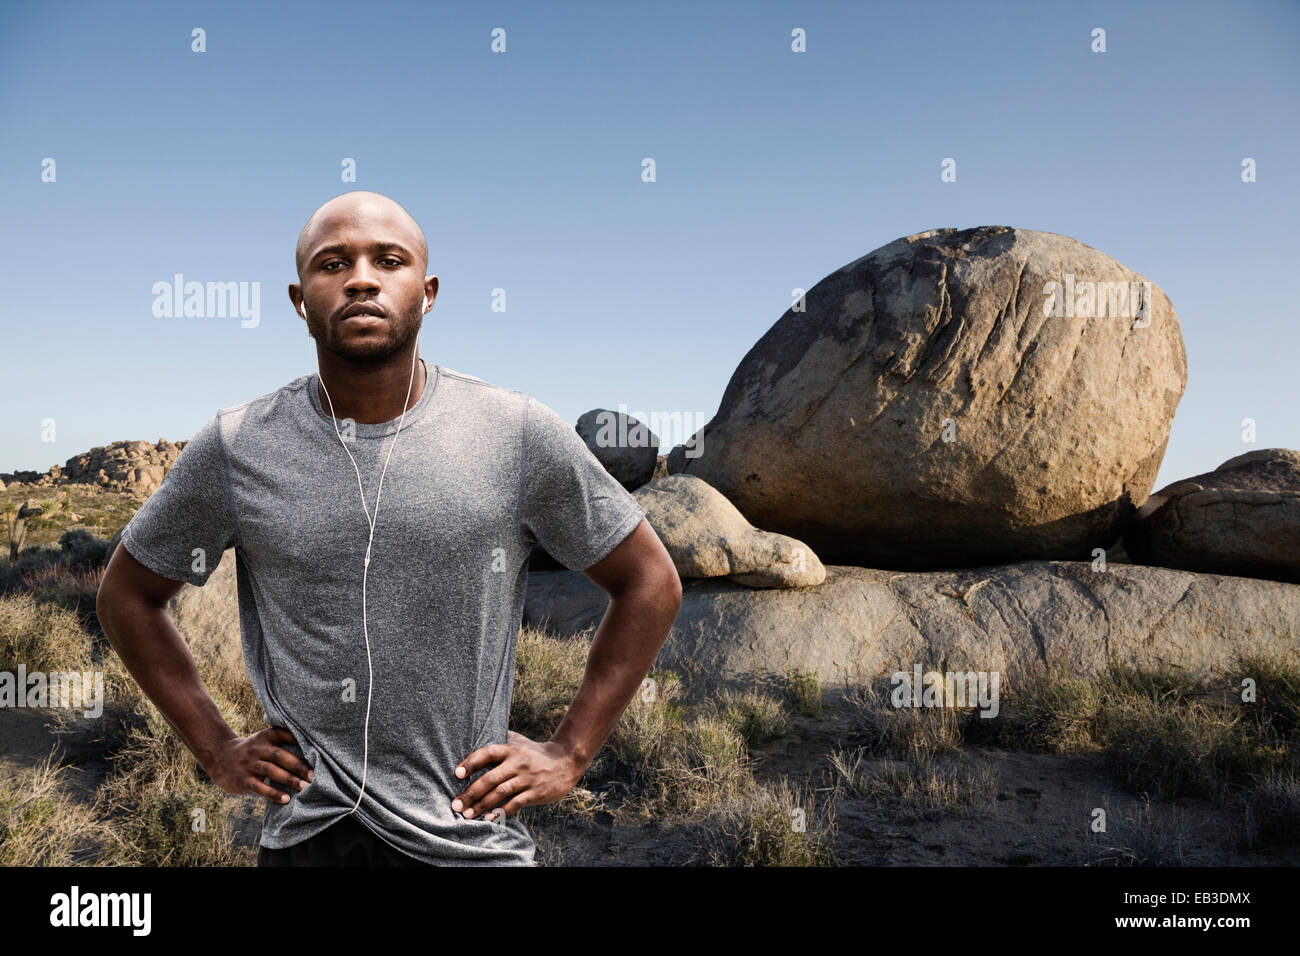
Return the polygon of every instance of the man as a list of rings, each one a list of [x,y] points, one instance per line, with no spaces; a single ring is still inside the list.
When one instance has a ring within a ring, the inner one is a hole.
[[[315,340],[319,370],[242,405],[223,409],[188,442],[162,484],[125,527],[98,594],[99,620],[125,665],[217,784],[231,794],[256,793],[268,798],[258,865],[363,864],[532,864],[535,846],[517,811],[561,799],[577,783],[645,677],[680,608],[681,580],[636,500],[602,468],[571,426],[534,398],[419,359],[416,334],[438,291],[421,229],[403,208],[381,195],[362,191],[343,194],[317,209],[300,234],[290,298]],[[551,740],[533,741],[507,728],[529,552],[537,545],[608,592],[611,601],[594,637],[583,683]],[[270,728],[241,739],[231,730],[206,691],[187,647],[165,610],[183,581],[202,586],[227,548],[234,547],[245,666]]]

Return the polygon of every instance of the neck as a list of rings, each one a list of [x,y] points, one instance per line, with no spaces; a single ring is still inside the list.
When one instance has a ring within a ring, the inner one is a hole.
[[[427,377],[422,363],[418,361],[416,343],[412,342],[411,346],[392,356],[386,361],[372,365],[359,365],[349,362],[335,353],[318,348],[319,377],[325,384],[317,386],[321,407],[338,419],[350,419],[359,424],[375,424],[397,419],[418,402],[424,389]]]

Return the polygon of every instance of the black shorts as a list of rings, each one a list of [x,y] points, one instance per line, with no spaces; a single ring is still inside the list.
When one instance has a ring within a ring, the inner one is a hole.
[[[335,822],[319,833],[299,843],[280,849],[259,846],[258,867],[283,866],[424,866],[428,865],[396,849],[372,832],[351,814]]]

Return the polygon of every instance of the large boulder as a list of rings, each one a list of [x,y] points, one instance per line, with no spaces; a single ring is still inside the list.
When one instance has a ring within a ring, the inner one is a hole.
[[[706,691],[742,686],[753,678],[777,684],[793,667],[817,673],[824,688],[833,691],[920,664],[926,669],[998,671],[1003,688],[1057,666],[1079,675],[1099,675],[1111,663],[1149,668],[1173,667],[1204,675],[1232,664],[1237,653],[1268,652],[1291,656],[1300,651],[1300,585],[1121,564],[1095,571],[1092,562],[1033,562],[942,572],[899,572],[830,565],[820,588],[755,591],[723,579],[684,580],[681,608],[655,666],[689,674],[693,687]],[[580,573],[565,571],[529,575],[524,622],[570,636],[599,624],[609,597]]]
[[[1152,495],[1124,536],[1128,552],[1137,562],[1189,570],[1265,578],[1300,583],[1300,452],[1286,449],[1268,449],[1250,452],[1228,460],[1213,471],[1177,482]]]
[[[685,475],[670,475],[653,480],[633,493],[673,561],[680,578],[728,577],[746,586],[766,588],[817,586],[825,579],[825,569],[811,549],[796,539],[755,529],[724,496],[697,477]]]
[[[683,460],[683,470],[714,485],[755,525],[805,540],[825,561],[899,568],[951,567],[1032,558],[1083,558],[1116,542],[1126,521],[1150,492],[1186,380],[1186,356],[1174,307],[1158,287],[1103,253],[1065,236],[996,226],[965,230],[941,229],[899,239],[843,267],[808,290],[805,311],[788,310],[744,357],[725,390],[718,413],[703,429],[701,457]]]
[[[645,424],[621,411],[594,409],[580,416],[575,429],[597,459],[613,477],[629,490],[636,488],[650,481],[657,464],[659,439]]]

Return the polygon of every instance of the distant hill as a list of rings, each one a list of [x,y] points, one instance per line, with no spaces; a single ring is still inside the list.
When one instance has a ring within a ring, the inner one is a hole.
[[[154,445],[144,440],[115,442],[72,457],[63,466],[55,465],[43,474],[33,471],[19,471],[12,473],[0,473],[0,491],[15,484],[25,484],[37,487],[49,487],[76,483],[94,485],[106,490],[119,491],[145,498],[156,489],[186,443],[160,439]]]

